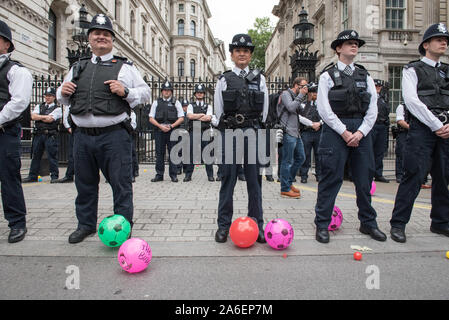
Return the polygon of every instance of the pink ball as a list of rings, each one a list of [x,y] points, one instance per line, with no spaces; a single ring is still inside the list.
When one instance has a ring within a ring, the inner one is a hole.
[[[294,237],[294,231],[290,223],[285,220],[281,219],[275,219],[268,223],[266,227],[264,232],[265,238],[267,242],[273,249],[278,250],[283,250],[289,247]]]
[[[375,182],[373,180],[371,189],[370,194],[373,195],[375,194],[377,187]]]
[[[329,231],[334,231],[338,230],[341,226],[343,221],[343,217],[342,212],[337,206],[335,206],[333,211],[332,218],[331,222],[328,228]]]
[[[118,259],[119,263],[123,270],[127,272],[132,274],[141,272],[147,268],[151,261],[152,257],[152,252],[150,247],[147,242],[141,239],[136,238],[132,238],[125,242],[120,248],[118,254]]]

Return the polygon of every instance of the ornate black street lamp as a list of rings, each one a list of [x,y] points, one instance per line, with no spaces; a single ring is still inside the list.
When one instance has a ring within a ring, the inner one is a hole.
[[[302,6],[302,10],[299,15],[300,21],[293,27],[294,31],[294,38],[293,45],[299,48],[295,51],[294,55],[290,57],[291,61],[290,65],[292,69],[292,80],[299,76],[307,78],[309,82],[315,82],[316,65],[318,62],[318,50],[314,53],[309,52],[309,47],[314,43],[314,25],[307,20],[308,14],[306,10]]]
[[[90,24],[88,20],[88,12],[83,3],[79,11],[79,20],[74,22],[75,26],[72,37],[73,42],[77,45],[77,50],[71,50],[67,48],[68,53],[68,57],[67,57],[69,61],[70,67],[81,58],[91,56],[91,52],[89,47],[87,31],[88,31]]]

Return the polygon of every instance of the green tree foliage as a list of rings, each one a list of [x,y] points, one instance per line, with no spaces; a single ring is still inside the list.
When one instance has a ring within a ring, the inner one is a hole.
[[[264,17],[262,18],[256,18],[253,29],[248,30],[248,33],[252,39],[253,43],[256,47],[252,57],[251,68],[257,68],[261,70],[265,70],[265,52],[269,41],[275,28],[271,24],[270,17]]]

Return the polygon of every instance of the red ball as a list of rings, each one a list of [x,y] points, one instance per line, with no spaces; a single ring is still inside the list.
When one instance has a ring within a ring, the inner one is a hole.
[[[354,259],[357,261],[361,261],[362,259],[362,254],[360,252],[356,252],[355,254],[354,252]]]
[[[246,248],[251,247],[255,243],[257,239],[259,234],[259,230],[258,226],[255,221],[251,218],[247,217],[243,217],[235,220],[231,226],[229,234],[231,239],[235,245],[241,248]]]

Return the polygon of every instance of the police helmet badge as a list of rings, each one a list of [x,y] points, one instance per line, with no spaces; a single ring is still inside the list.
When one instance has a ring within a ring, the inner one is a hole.
[[[246,41],[244,37],[242,36],[240,39],[240,43],[245,43]]]
[[[356,37],[357,35],[355,31],[352,31],[351,34],[352,37]]]
[[[441,22],[438,26],[438,30],[442,33],[448,33],[447,27],[442,23]]]
[[[100,25],[105,25],[107,21],[106,22],[106,17],[102,14],[101,14],[96,18],[96,22]]]

